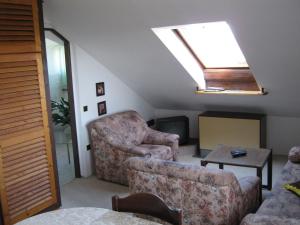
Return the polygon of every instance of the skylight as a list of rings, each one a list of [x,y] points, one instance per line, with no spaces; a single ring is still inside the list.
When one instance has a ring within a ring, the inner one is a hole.
[[[226,22],[215,22],[211,23],[194,24],[180,27],[177,29],[178,31],[194,51],[197,56],[201,61],[204,64],[205,68],[223,68],[248,67],[246,60],[231,30],[229,26]]]
[[[157,28],[153,28],[152,30],[181,64],[185,69],[198,84],[198,93],[250,94],[263,94],[263,89],[257,83],[241,50],[228,23],[224,21],[205,23]]]

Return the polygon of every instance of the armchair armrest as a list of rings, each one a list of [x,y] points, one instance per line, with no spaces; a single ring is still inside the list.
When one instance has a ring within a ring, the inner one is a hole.
[[[158,131],[148,128],[147,134],[145,136],[143,143],[148,144],[165,145],[171,147],[173,154],[173,160],[177,161],[178,151],[179,135],[175,134],[171,134]]]
[[[172,147],[174,143],[174,142],[178,142],[179,136],[180,135],[174,134],[173,134],[157,131],[150,128],[148,128],[148,132],[145,137],[143,141],[143,143],[147,144],[151,144],[166,145]]]
[[[267,215],[252,214],[248,214],[242,221],[240,225],[296,225],[300,224],[300,220],[299,219],[289,218],[283,218],[275,216]]]
[[[120,145],[111,143],[107,143],[107,141],[105,144],[110,146],[111,149],[115,149],[123,152],[128,154],[132,154],[138,156],[142,156],[151,155],[148,151],[142,148],[137,147],[139,146]]]

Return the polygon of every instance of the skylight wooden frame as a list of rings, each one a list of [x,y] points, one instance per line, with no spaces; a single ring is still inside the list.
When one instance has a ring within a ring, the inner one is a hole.
[[[202,69],[204,74],[206,83],[209,84],[209,82],[213,83],[217,84],[218,88],[222,89],[224,90],[211,91],[200,89],[196,92],[200,94],[206,93],[213,94],[230,94],[255,95],[259,95],[266,94],[263,89],[256,81],[249,67],[206,67],[195,52],[188,42],[177,28],[171,29],[174,33],[187,49],[197,62]],[[244,74],[244,76],[248,76],[249,81],[249,85],[247,87],[247,82],[237,79],[240,77],[236,75],[235,79],[231,80],[231,85],[228,85],[228,81],[227,82],[227,87],[225,86],[226,82],[224,79],[226,76],[227,81],[228,80],[228,74],[237,75]],[[218,83],[216,78],[214,82],[212,82],[210,79],[211,76],[215,76],[224,77],[219,79]],[[240,86],[243,86],[245,90],[240,90]],[[207,85],[208,87],[211,85]]]

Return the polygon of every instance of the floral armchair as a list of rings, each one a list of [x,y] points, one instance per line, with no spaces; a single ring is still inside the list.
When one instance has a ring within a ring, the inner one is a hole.
[[[244,177],[238,181],[233,173],[221,170],[214,170],[199,166],[163,160],[149,158],[133,157],[128,160],[128,172],[129,188],[131,193],[148,192],[159,196],[171,207],[183,209],[183,224],[188,225],[237,225],[246,214],[256,210],[259,203],[259,178],[255,177]]]
[[[130,157],[151,155],[151,157],[167,160],[176,160],[178,152],[178,142],[179,136],[175,134],[162,133],[149,128],[146,123],[138,113],[134,111],[127,111],[110,115],[91,122],[88,126],[95,163],[96,174],[99,179],[105,180],[127,185],[127,180],[126,165],[123,163]]]

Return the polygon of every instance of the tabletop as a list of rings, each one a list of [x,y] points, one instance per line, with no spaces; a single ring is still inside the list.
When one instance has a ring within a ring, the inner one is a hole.
[[[264,166],[268,158],[271,153],[271,150],[267,149],[259,148],[258,149],[254,148],[250,148],[232,147],[223,145],[219,145],[217,148],[207,155],[207,157],[202,160],[206,162],[217,163],[221,163],[231,165],[243,166],[254,167],[258,167],[260,168]],[[231,150],[242,149],[247,151],[247,155],[243,157],[233,158],[231,155]]]
[[[155,222],[136,217],[131,214],[127,213],[123,213],[101,208],[96,208],[85,207],[81,208],[75,208],[61,209],[37,215],[29,218],[17,223],[16,225],[161,225]]]

